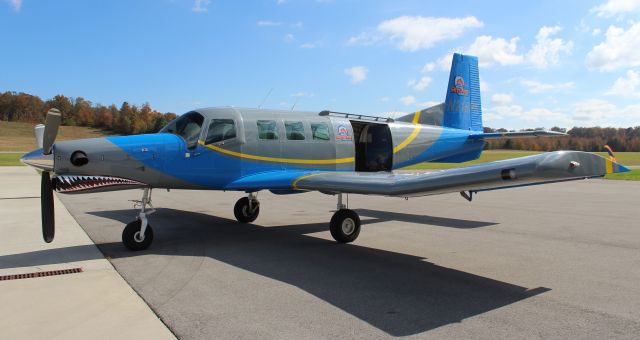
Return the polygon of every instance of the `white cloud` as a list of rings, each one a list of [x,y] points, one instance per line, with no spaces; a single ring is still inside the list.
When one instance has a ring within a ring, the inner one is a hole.
[[[391,99],[387,96],[383,96],[385,97],[381,97],[380,100],[380,101],[385,102],[387,102]]]
[[[285,35],[284,40],[286,43],[290,43],[296,40],[295,39],[295,38],[293,34],[288,33],[288,34]]]
[[[454,39],[462,35],[464,31],[470,28],[482,27],[483,23],[473,16],[469,16],[462,18],[430,17],[413,16],[403,16],[381,22],[377,27],[377,34],[365,32],[350,38],[347,44],[369,45],[380,41],[386,39],[397,43],[398,48],[405,51],[415,51],[432,47],[437,43],[444,40]]]
[[[373,34],[366,32],[362,32],[356,36],[350,37],[347,42],[347,45],[351,46],[354,45],[358,45],[365,46],[372,45],[382,40],[382,36]]]
[[[479,36],[467,50],[468,53],[478,57],[480,66],[489,66],[494,64],[507,65],[513,65],[522,63],[524,61],[524,57],[516,52],[519,39],[517,36],[508,41],[502,38],[494,38],[491,36]],[[451,59],[449,55],[448,59],[450,64]]]
[[[532,80],[523,79],[520,82],[522,85],[528,88],[530,93],[540,93],[555,90],[571,89],[575,86],[575,82],[555,83],[544,83]]]
[[[566,114],[558,111],[551,110],[547,108],[533,108],[529,110],[525,110],[521,105],[498,105],[487,110],[486,116],[490,117],[490,120],[514,119],[525,123],[524,127],[532,127],[532,124],[539,124],[540,122],[547,123],[551,125],[565,125],[570,124],[569,120]]]
[[[621,15],[623,14],[640,10],[640,1],[634,0],[609,0],[605,3],[595,7],[590,10],[591,13],[596,13],[600,17],[604,17],[608,18],[617,15]]]
[[[351,82],[352,84],[356,84],[361,82],[365,80],[369,71],[366,67],[362,66],[353,66],[353,67],[345,69],[344,72],[347,75],[351,78]]]
[[[416,98],[413,96],[409,95],[407,96],[401,97],[400,100],[403,104],[408,106],[412,105],[416,103]]]
[[[605,41],[597,45],[587,54],[586,61],[588,67],[592,69],[598,69],[602,71],[609,71],[625,67],[640,66],[640,37],[640,21],[631,25],[628,30],[610,25],[605,35],[606,37]]]
[[[22,4],[22,0],[7,0],[8,3],[13,7],[15,11],[20,11]]]
[[[592,30],[592,34],[593,36],[597,36],[601,34],[601,29],[597,28],[596,28]]]
[[[430,62],[426,64],[425,64],[421,72],[424,73],[428,73],[434,70],[435,68],[435,64],[434,62]]]
[[[432,80],[430,77],[424,76],[417,80],[410,80],[407,85],[417,91],[422,91],[429,85]]]
[[[315,94],[301,91],[302,92],[297,92],[290,95],[293,97],[308,97],[310,98],[315,96]]]
[[[308,49],[312,49],[317,47],[316,44],[310,43],[304,43],[300,45],[300,48]]]
[[[481,67],[486,67],[494,65],[512,65],[527,64],[537,68],[544,68],[558,63],[562,53],[566,54],[571,52],[573,46],[573,42],[557,38],[552,39],[551,36],[559,32],[562,28],[558,26],[549,27],[543,26],[538,31],[536,37],[536,41],[526,53],[519,53],[518,50],[519,37],[514,37],[508,40],[504,38],[486,35],[478,36],[470,46],[462,51],[465,53],[477,56]],[[444,70],[449,70],[451,63],[451,54],[448,54],[434,62]]]
[[[559,26],[555,26],[551,27],[543,26],[538,32],[536,36],[536,42],[532,47],[527,54],[527,59],[531,65],[537,68],[546,68],[550,65],[556,65],[559,61],[559,55],[562,53],[570,53],[572,49],[573,45],[572,41],[565,42],[563,39],[557,38],[553,39],[550,37],[563,29]]]
[[[283,23],[279,22],[277,22],[266,20],[261,20],[256,22],[256,25],[262,27],[268,27],[279,26]]]
[[[491,102],[496,105],[498,106],[502,106],[510,104],[513,100],[513,96],[511,94],[501,93],[497,93],[491,96]]]
[[[626,77],[622,77],[618,78],[610,89],[605,93],[608,95],[613,95],[629,97],[640,97],[640,73],[633,70],[629,70],[626,74]]]
[[[208,11],[208,8],[206,8],[210,5],[211,1],[209,0],[195,0],[193,9],[191,10],[197,13],[204,13]]]
[[[620,127],[637,126],[640,119],[640,104],[635,104],[622,107],[617,107],[616,105],[605,100],[597,99],[589,99],[584,101],[574,103],[573,108],[573,113],[572,120],[579,126],[616,126]]]

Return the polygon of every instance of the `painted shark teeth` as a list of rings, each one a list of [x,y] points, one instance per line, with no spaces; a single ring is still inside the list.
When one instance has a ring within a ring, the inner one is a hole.
[[[116,186],[145,186],[145,184],[137,181],[124,178],[104,176],[67,175],[59,175],[54,178],[56,191],[63,193],[76,192]]]

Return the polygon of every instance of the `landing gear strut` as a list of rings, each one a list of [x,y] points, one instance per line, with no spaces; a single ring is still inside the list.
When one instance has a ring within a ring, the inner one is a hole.
[[[237,220],[242,223],[248,223],[252,222],[256,220],[259,214],[260,208],[260,204],[257,198],[257,193],[249,193],[247,197],[242,198],[237,201],[234,207],[234,214]]]
[[[348,209],[348,195],[347,198],[347,205],[343,204],[342,193],[338,193],[338,198],[337,209],[332,218],[330,224],[330,231],[333,238],[340,243],[349,243],[355,241],[359,234],[361,223],[359,216],[355,211]]]
[[[135,209],[140,209],[137,219],[127,224],[124,229],[122,235],[122,242],[127,248],[133,251],[137,251],[147,249],[153,241],[153,231],[150,224],[148,222],[147,215],[154,213],[155,209],[151,203],[151,188],[145,188],[143,194],[142,199],[133,201]]]

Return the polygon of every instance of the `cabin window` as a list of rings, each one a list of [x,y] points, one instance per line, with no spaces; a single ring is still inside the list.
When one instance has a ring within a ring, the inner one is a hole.
[[[286,138],[289,140],[305,140],[305,136],[303,124],[302,122],[296,122],[286,121],[285,124]]]
[[[236,133],[235,124],[233,119],[212,119],[211,123],[210,123],[206,139],[205,140],[205,144],[209,144],[218,142],[230,139],[236,137]]]
[[[276,121],[270,120],[258,120],[257,122],[258,134],[258,138],[264,140],[275,140],[279,139],[278,134]]]
[[[177,135],[183,138],[186,142],[187,148],[190,149],[196,147],[202,128],[204,118],[201,114],[192,111],[177,118],[166,126],[159,132],[164,133],[169,133]]]
[[[319,140],[326,141],[330,140],[329,129],[328,124],[323,122],[319,122],[321,123],[311,123],[312,136],[313,140]]]

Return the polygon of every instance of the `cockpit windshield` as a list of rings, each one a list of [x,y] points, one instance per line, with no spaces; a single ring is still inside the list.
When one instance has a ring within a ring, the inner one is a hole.
[[[192,111],[181,116],[169,123],[158,132],[163,133],[169,133],[177,135],[181,137],[186,141],[187,147],[190,149],[196,147],[201,131],[204,120],[204,117],[199,113]]]

